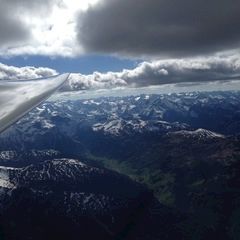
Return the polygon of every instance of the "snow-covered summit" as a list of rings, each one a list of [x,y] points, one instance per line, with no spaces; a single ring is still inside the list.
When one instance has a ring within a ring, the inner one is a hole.
[[[221,134],[210,131],[205,129],[200,128],[194,131],[184,130],[173,132],[168,133],[168,135],[173,136],[183,137],[186,138],[203,139],[210,139],[225,138],[225,136]]]

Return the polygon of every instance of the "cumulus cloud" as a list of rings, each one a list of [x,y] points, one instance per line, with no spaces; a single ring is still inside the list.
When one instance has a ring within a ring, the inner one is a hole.
[[[63,87],[62,91],[92,90],[105,89],[111,89],[119,87],[143,87],[174,83],[182,84],[189,83],[196,83],[200,82],[204,84],[211,81],[240,80],[240,60],[237,56],[233,56],[225,57],[221,56],[217,57],[180,59],[163,60],[148,62],[147,61],[140,63],[135,69],[127,69],[117,72],[109,72],[103,73],[97,72],[87,75],[79,73],[71,74],[68,83]],[[18,67],[10,66],[0,63],[0,80],[7,79],[13,80],[41,78],[42,77],[47,77],[58,74],[56,70],[48,68],[28,66],[24,67]]]
[[[240,16],[239,12],[240,6],[240,0],[209,0],[181,0],[112,0],[103,0],[86,11],[79,14],[77,31],[79,43],[88,51],[93,52],[120,54],[127,56],[131,55],[136,57],[145,56],[180,57],[198,55],[232,49],[240,47],[240,27],[239,29]]]
[[[56,70],[42,67],[38,68],[30,66],[22,67],[18,67],[10,66],[0,63],[0,80],[22,80],[29,79],[42,78],[51,76],[56,75],[58,74]]]
[[[128,85],[126,81],[119,76],[118,78],[118,74],[122,75],[120,73],[110,72],[106,73],[94,72],[94,73],[89,75],[77,74],[71,74],[69,80],[69,84],[65,86],[66,87],[62,90],[79,90],[100,89],[106,89],[118,87],[126,86]]]
[[[164,60],[149,62],[142,62],[134,69],[130,70],[126,69],[120,72],[111,72],[103,73],[95,72],[90,75],[76,74],[72,74],[68,86],[66,86],[65,90],[78,90],[121,87],[123,86],[134,87],[140,87],[154,85],[173,83],[192,82],[204,82],[218,80],[240,79],[240,61],[238,57],[233,56],[228,58],[220,57],[199,58],[185,59],[180,59]]]

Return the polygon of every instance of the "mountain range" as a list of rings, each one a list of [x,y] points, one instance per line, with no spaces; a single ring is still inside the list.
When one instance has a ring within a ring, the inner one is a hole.
[[[93,99],[61,99],[45,102],[0,136],[0,204],[2,232],[6,239],[22,239],[23,232],[26,239],[52,239],[56,236],[60,239],[78,239],[79,234],[85,239],[238,239],[240,235],[240,226],[237,220],[240,216],[239,193],[240,151],[239,137],[240,129],[240,92],[199,92],[133,96],[125,97],[105,97]]]

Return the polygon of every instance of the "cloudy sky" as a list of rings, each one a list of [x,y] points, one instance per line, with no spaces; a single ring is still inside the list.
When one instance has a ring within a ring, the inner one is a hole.
[[[0,79],[22,79],[44,77],[65,72],[72,72],[70,81],[69,90],[109,88],[127,86],[142,87],[170,83],[193,82],[205,82],[211,80],[232,80],[239,79],[240,73],[240,4],[239,0],[141,0],[0,0]]]

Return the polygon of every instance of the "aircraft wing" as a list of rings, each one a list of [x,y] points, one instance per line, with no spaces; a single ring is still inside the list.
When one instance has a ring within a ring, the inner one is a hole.
[[[31,110],[49,97],[67,81],[69,74],[63,74],[61,75],[44,79],[33,80],[5,81],[6,80],[0,81],[0,133],[17,121],[27,113]]]

